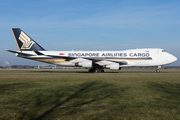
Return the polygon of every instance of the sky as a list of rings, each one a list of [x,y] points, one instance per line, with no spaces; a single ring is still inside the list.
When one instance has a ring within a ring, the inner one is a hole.
[[[106,0],[31,0],[27,1],[23,0],[7,0],[5,1],[1,0],[0,3],[0,66],[4,66],[7,61],[10,65],[42,65],[46,63],[43,63],[17,57],[12,53],[5,51],[5,49],[18,50],[17,46],[12,33],[11,28],[20,28],[24,31],[40,45],[47,50],[69,51],[74,50],[87,50],[91,51],[96,50],[104,51],[110,50],[117,51],[140,48],[161,48],[172,54],[178,58],[176,62],[169,65],[176,65],[180,66],[180,0]]]

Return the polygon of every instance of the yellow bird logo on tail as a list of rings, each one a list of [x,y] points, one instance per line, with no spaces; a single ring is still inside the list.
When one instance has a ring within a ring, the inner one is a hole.
[[[31,41],[31,40],[26,34],[21,31],[19,38],[19,39],[23,44],[21,47],[21,49],[30,49],[35,42],[33,41]]]

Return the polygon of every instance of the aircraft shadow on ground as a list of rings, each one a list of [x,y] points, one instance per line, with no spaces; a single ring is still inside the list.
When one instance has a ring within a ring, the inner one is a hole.
[[[98,104],[107,99],[112,99],[116,97],[120,98],[125,91],[129,89],[130,88],[125,87],[123,88],[119,87],[115,87],[115,85],[107,83],[104,83],[96,81],[91,81],[93,82],[87,82],[82,84],[70,86],[62,87],[64,86],[58,86],[55,88],[51,88],[40,91],[39,90],[35,91],[32,93],[25,93],[28,94],[21,98],[25,100],[21,102],[18,109],[17,109],[19,113],[18,118],[19,120],[22,119],[36,119],[34,120],[50,119],[55,114],[62,114],[58,116],[68,116],[73,114],[77,114],[79,112],[84,112],[89,110],[90,109],[98,109],[102,107]],[[83,106],[91,105],[95,103],[97,104],[91,107],[88,107],[88,109],[84,109]],[[100,118],[96,118],[98,119],[102,118],[101,117],[100,115],[96,116]],[[27,106],[24,109],[23,108],[22,110],[23,106]]]
[[[30,72],[37,72],[38,73],[38,72],[41,72],[41,73],[89,73],[89,74],[94,74],[87,71],[50,71],[50,70],[49,71],[47,70],[47,71],[30,71]],[[110,72],[109,71],[108,72],[103,72],[103,73],[119,73],[119,72],[114,72],[114,71]],[[28,71],[29,72],[29,71]]]
[[[64,74],[69,73],[85,73],[94,74],[98,74],[96,73],[91,73],[87,71],[88,72],[84,71],[50,71],[46,70],[48,71],[32,71],[30,72],[35,72],[39,73],[37,72],[44,73],[66,73]],[[113,73],[142,73],[147,74],[152,73],[153,74],[158,74],[156,73],[157,72],[152,72],[140,71],[136,71],[138,72],[134,71],[117,71],[119,72],[111,71],[113,72],[109,71],[105,72],[107,71],[104,72],[100,74]],[[162,73],[158,73],[159,74],[164,73],[168,74],[166,73],[168,72],[160,72]]]

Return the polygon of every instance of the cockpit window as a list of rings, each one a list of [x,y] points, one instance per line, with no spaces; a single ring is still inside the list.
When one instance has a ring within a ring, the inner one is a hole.
[[[166,52],[166,50],[162,50],[162,52]]]

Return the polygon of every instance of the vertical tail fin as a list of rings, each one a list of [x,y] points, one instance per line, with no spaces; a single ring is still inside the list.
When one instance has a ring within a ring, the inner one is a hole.
[[[24,32],[19,28],[13,28],[11,29],[13,34],[18,47],[20,51],[44,51],[45,49],[43,48],[30,37]]]

